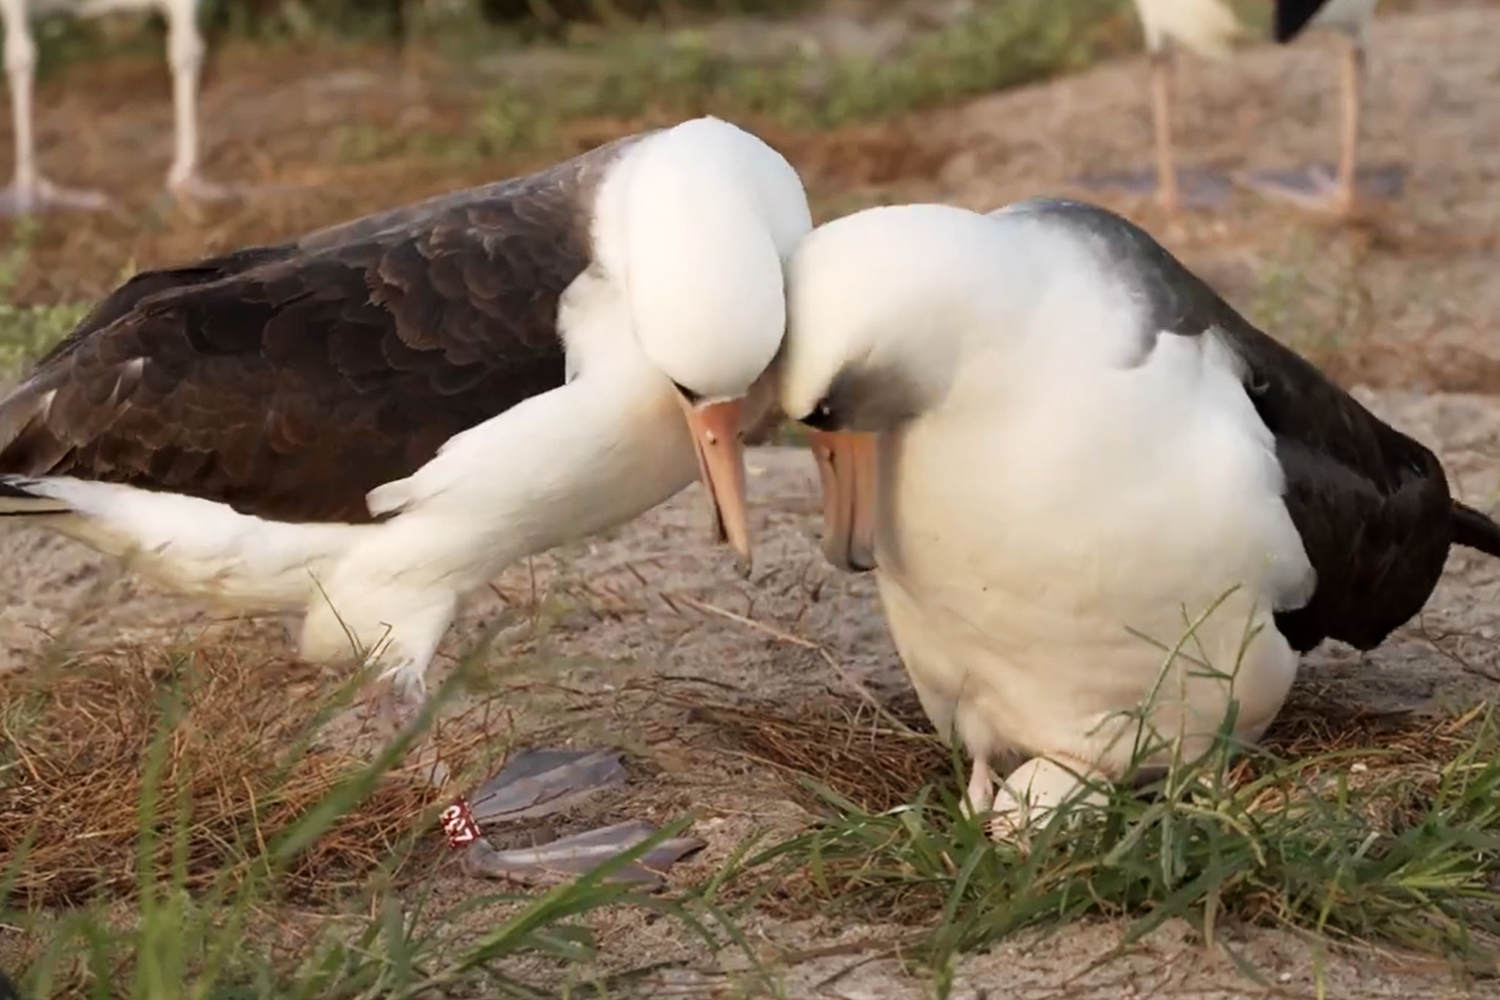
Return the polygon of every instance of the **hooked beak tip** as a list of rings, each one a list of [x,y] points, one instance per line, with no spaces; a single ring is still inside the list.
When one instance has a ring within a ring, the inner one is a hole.
[[[751,570],[751,545],[746,508],[742,445],[739,425],[743,402],[737,399],[695,406],[683,399],[683,408],[694,443],[702,481],[708,496],[715,540],[720,543],[727,543],[735,554],[736,567],[742,576],[748,577]]]
[[[828,561],[841,570],[859,573],[876,569],[874,534],[874,503],[876,456],[873,437],[868,433],[818,430],[814,432],[812,441],[823,489],[824,536],[823,551]]]

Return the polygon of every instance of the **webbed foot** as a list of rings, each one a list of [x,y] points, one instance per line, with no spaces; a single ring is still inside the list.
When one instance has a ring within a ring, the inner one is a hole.
[[[1265,197],[1291,204],[1304,210],[1343,216],[1353,213],[1363,196],[1390,199],[1399,197],[1404,187],[1405,171],[1398,165],[1361,168],[1354,183],[1341,183],[1333,167],[1327,164],[1316,163],[1293,169],[1251,171],[1236,175],[1236,182]]]
[[[86,189],[75,189],[64,187],[39,176],[33,185],[26,186],[10,185],[0,190],[0,215],[22,215],[53,209],[68,211],[97,211],[110,206],[110,199],[102,192]]]

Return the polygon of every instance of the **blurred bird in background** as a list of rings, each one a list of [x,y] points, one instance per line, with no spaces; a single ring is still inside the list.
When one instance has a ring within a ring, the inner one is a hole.
[[[233,189],[206,181],[199,175],[199,139],[197,97],[206,44],[197,23],[197,0],[0,0],[0,16],[5,31],[4,64],[10,93],[14,143],[14,170],[11,184],[0,192],[0,213],[23,214],[48,208],[91,210],[107,206],[108,198],[99,191],[67,188],[46,178],[36,162],[33,92],[38,51],[30,24],[33,14],[64,12],[84,17],[131,9],[158,9],[167,21],[167,55],[171,72],[175,135],[173,159],[166,178],[167,188],[175,197],[193,199],[222,198],[237,193]]]
[[[1288,43],[1309,27],[1337,30],[1342,40],[1340,156],[1332,172],[1319,164],[1296,170],[1255,174],[1244,178],[1251,187],[1267,195],[1288,200],[1303,207],[1346,215],[1354,208],[1362,83],[1368,30],[1378,0],[1275,0],[1273,35],[1277,43]],[[1176,214],[1182,206],[1171,140],[1172,48],[1175,43],[1207,57],[1227,57],[1232,40],[1243,30],[1235,15],[1222,0],[1135,0],[1151,65],[1151,97],[1154,123],[1158,199],[1165,210]]]

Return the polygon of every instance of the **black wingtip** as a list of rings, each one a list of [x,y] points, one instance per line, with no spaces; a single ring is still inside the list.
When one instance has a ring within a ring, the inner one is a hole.
[[[1478,550],[1492,556],[1500,557],[1500,525],[1484,513],[1454,500],[1451,515],[1454,543]]]
[[[1279,43],[1286,43],[1295,37],[1310,21],[1324,5],[1325,0],[1277,0],[1275,7],[1275,14],[1273,31],[1275,40]]]
[[[0,475],[0,517],[26,517],[69,512],[69,507],[54,498],[31,491],[37,481],[22,476]]]
[[[21,477],[9,476],[0,476],[0,497],[15,499],[37,499],[36,495],[27,489],[35,482]]]

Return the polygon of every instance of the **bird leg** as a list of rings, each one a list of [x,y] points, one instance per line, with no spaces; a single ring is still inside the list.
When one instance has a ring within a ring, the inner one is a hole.
[[[1341,87],[1342,109],[1341,146],[1337,182],[1332,201],[1333,210],[1347,215],[1354,208],[1356,192],[1357,147],[1359,139],[1365,57],[1362,38],[1352,34],[1345,42],[1341,60]]]
[[[1224,203],[1231,189],[1229,178],[1218,169],[1207,167],[1193,167],[1184,172],[1177,168],[1174,150],[1172,120],[1175,57],[1169,41],[1162,41],[1149,55],[1152,126],[1154,134],[1155,166],[1114,173],[1095,173],[1076,179],[1075,183],[1094,190],[1117,190],[1137,197],[1154,191],[1161,208],[1170,216],[1176,217],[1184,207],[1204,207]]]
[[[205,180],[197,173],[200,142],[198,124],[198,96],[205,45],[196,20],[197,8],[196,0],[164,0],[163,8],[168,22],[167,52],[172,76],[174,119],[174,156],[167,178],[167,188],[177,198],[195,200],[215,200],[236,197],[242,193],[239,189]]]
[[[1158,199],[1163,209],[1170,214],[1176,214],[1180,209],[1180,199],[1173,155],[1170,111],[1171,85],[1171,54],[1169,48],[1164,47],[1150,54],[1152,103],[1158,180]]]
[[[987,807],[993,803],[995,794],[994,775],[987,760],[976,755],[962,806],[965,816],[983,815]]]
[[[452,590],[429,586],[405,586],[391,578],[377,579],[365,563],[356,562],[338,567],[326,580],[320,580],[303,616],[298,644],[301,657],[308,662],[345,663],[352,657],[360,669],[375,667],[379,673],[362,703],[362,714],[392,737],[409,728],[417,719],[426,700],[425,673],[456,612],[457,596]]]
[[[395,736],[415,722],[425,701],[426,692],[421,666],[408,659],[381,673],[375,684],[369,704],[376,719],[390,736]]]
[[[414,669],[412,660],[384,672],[376,681],[372,693],[365,702],[362,714],[366,720],[373,723],[374,731],[387,741],[396,739],[414,726],[426,702],[426,688],[420,663]],[[435,743],[425,734],[413,740],[402,766],[424,774],[429,785],[438,789],[448,783],[451,773],[440,757]]]
[[[1326,165],[1318,164],[1290,171],[1260,171],[1248,177],[1248,184],[1263,195],[1292,203],[1307,210],[1328,212],[1340,216],[1347,216],[1355,209],[1357,198],[1357,156],[1360,130],[1365,54],[1362,38],[1355,33],[1341,39],[1343,47],[1340,62],[1340,100],[1341,106],[1340,153],[1337,165],[1330,171]]]
[[[10,91],[15,145],[14,175],[12,185],[0,191],[0,214],[25,214],[47,207],[84,210],[96,210],[106,206],[109,200],[100,192],[65,188],[51,182],[40,174],[35,164],[35,140],[33,122],[36,49],[28,21],[25,0],[0,0],[0,17],[5,29],[4,63]]]
[[[1084,778],[1092,771],[1080,760],[1069,757],[1068,766],[1045,758],[1032,758],[1013,771],[1002,783],[994,799],[992,815],[987,828],[991,838],[997,841],[1017,842],[1028,825],[1044,823],[1055,810],[1066,802],[1077,804],[1104,805],[1106,797]]]

